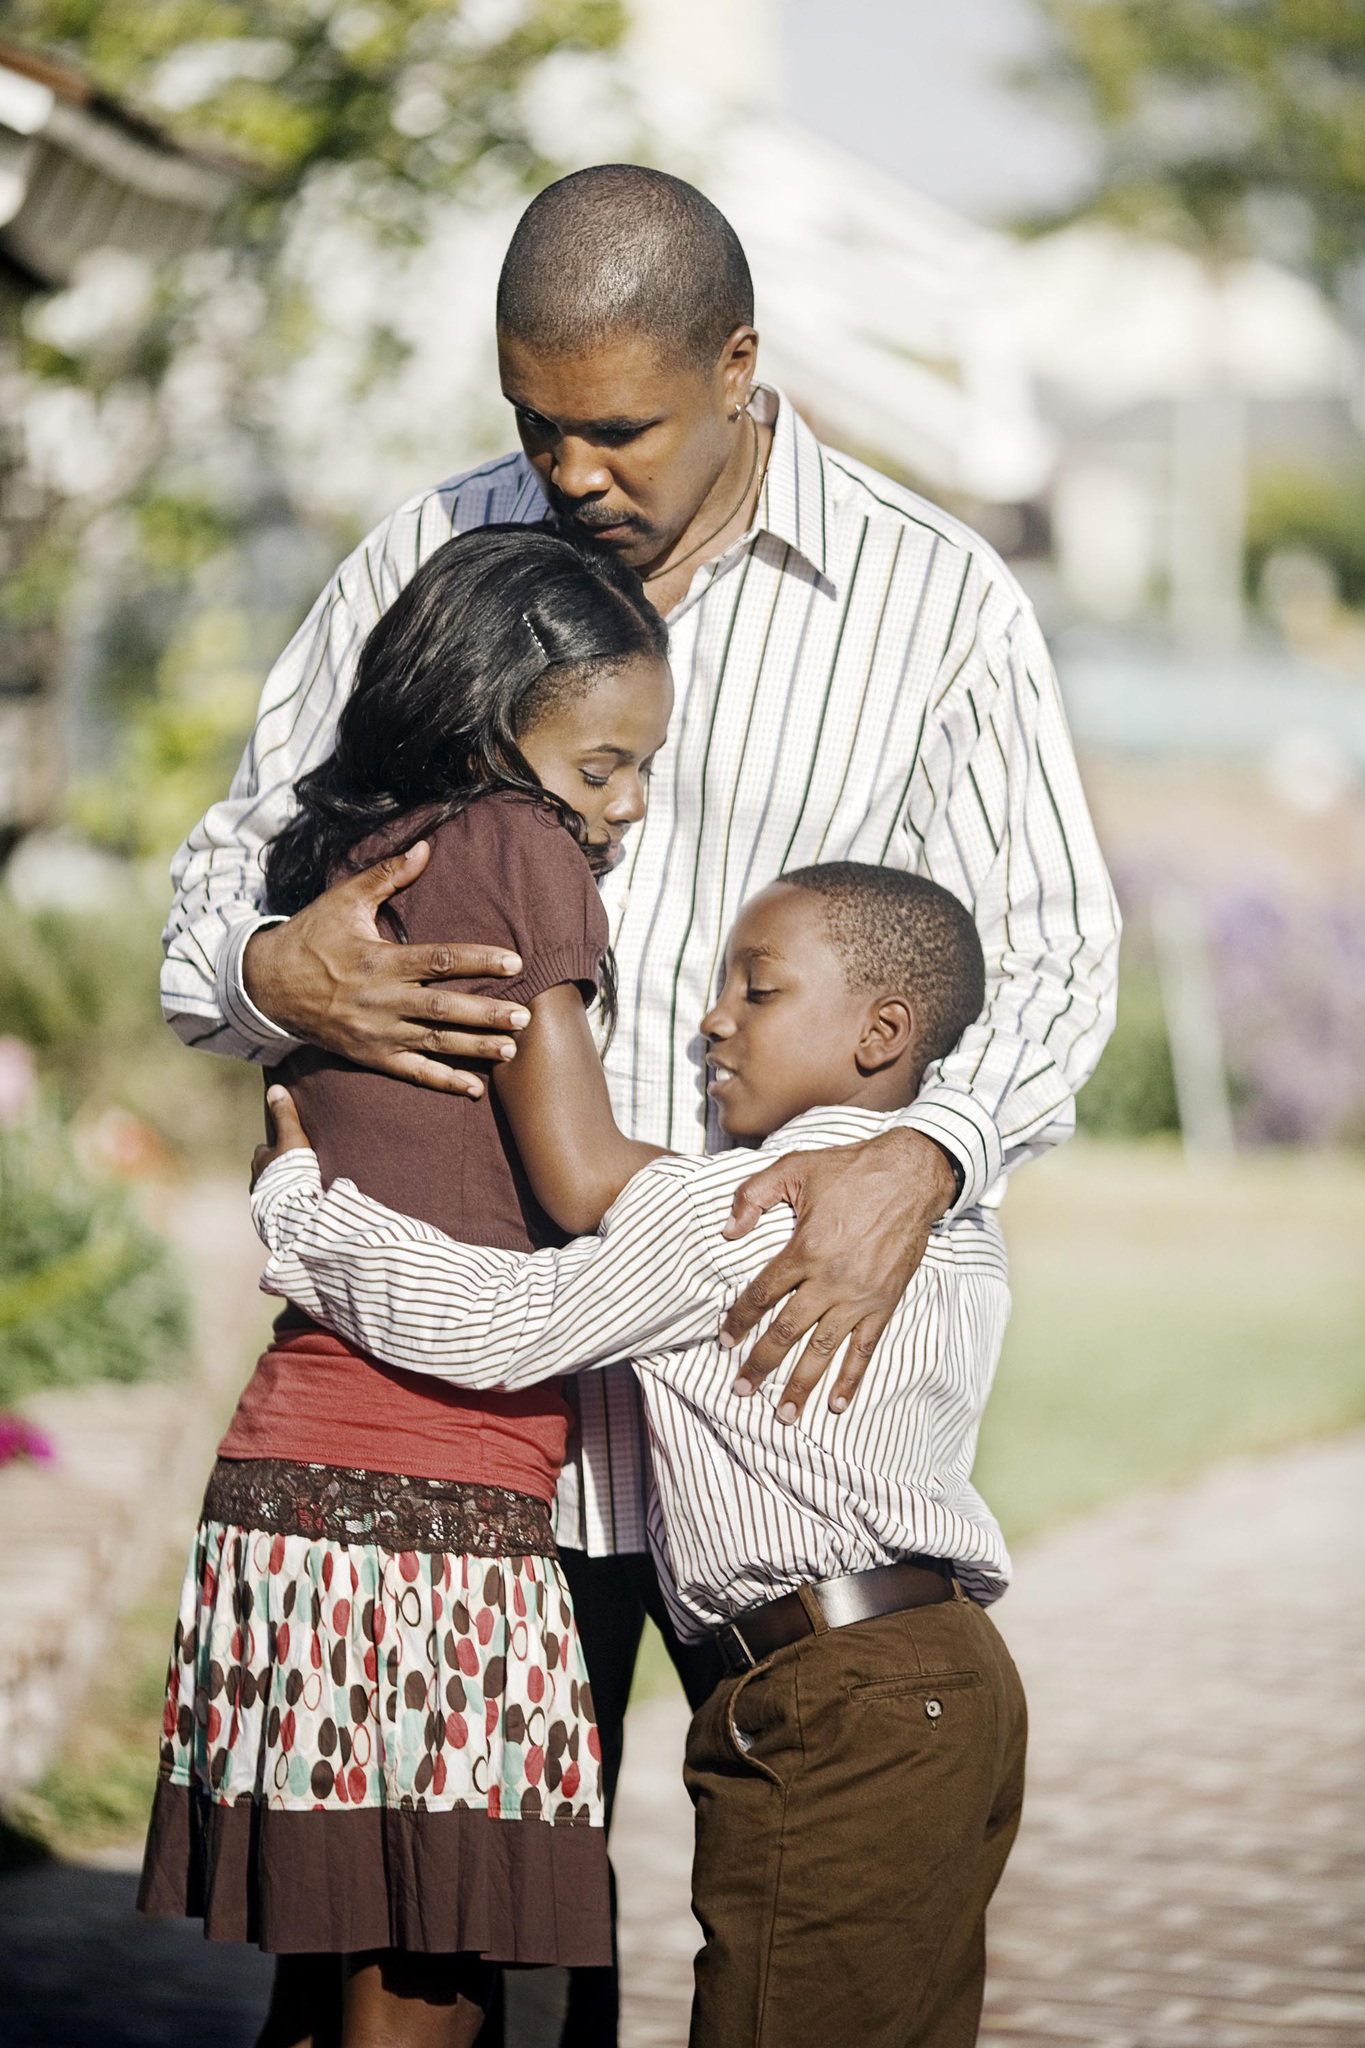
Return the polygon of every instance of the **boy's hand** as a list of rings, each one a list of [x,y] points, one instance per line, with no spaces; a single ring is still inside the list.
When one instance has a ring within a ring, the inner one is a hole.
[[[723,1321],[721,1342],[735,1346],[779,1301],[785,1304],[744,1363],[734,1389],[748,1395],[806,1339],[784,1389],[778,1419],[794,1422],[846,1338],[849,1344],[828,1401],[832,1410],[846,1409],[862,1378],[874,1347],[923,1258],[931,1228],[953,1204],[957,1192],[955,1176],[939,1146],[915,1130],[894,1130],[860,1144],[789,1155],[746,1181],[737,1191],[726,1237],[742,1237],[771,1206],[788,1202],[798,1218],[790,1243],[745,1288]]]
[[[280,1155],[292,1150],[311,1149],[291,1096],[286,1088],[277,1084],[267,1090],[266,1098],[269,1139],[254,1150],[250,1183],[253,1189],[263,1173]]]

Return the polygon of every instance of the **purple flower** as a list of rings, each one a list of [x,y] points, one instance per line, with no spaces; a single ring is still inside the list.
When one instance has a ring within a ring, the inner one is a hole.
[[[1319,1147],[1365,1140],[1365,912],[1353,900],[1300,894],[1260,884],[1214,891],[1185,874],[1179,877],[1197,889],[1202,902],[1223,1039],[1223,1047],[1239,1137],[1245,1144],[1285,1143]],[[1175,864],[1150,859],[1116,871],[1117,887],[1129,921],[1125,947],[1128,974],[1140,976],[1154,972],[1148,906],[1158,889],[1176,876]]]

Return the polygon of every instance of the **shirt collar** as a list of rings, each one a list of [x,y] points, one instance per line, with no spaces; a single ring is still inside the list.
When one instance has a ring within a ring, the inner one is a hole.
[[[822,577],[828,577],[829,488],[823,453],[816,437],[785,394],[774,386],[758,385],[750,406],[758,420],[773,427],[773,441],[756,515],[755,527],[769,532],[801,554]]]
[[[815,1107],[794,1117],[764,1140],[759,1150],[782,1154],[809,1147],[853,1143],[876,1137],[894,1125],[897,1112],[879,1112],[857,1106],[831,1105]]]

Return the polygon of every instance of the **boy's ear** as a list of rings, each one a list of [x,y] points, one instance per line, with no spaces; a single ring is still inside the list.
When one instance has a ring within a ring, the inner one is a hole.
[[[915,1045],[916,1023],[912,1006],[904,997],[893,996],[878,999],[868,1008],[859,1041],[857,1063],[861,1071],[868,1073],[883,1070],[907,1053]]]

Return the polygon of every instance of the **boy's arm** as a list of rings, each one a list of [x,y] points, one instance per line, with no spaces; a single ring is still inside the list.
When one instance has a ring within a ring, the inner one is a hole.
[[[514,1389],[714,1333],[727,1287],[687,1193],[684,1161],[662,1159],[635,1176],[605,1219],[600,1235],[529,1254],[459,1243],[418,1220],[389,1211],[342,1178],[323,1191],[314,1152],[295,1147],[279,1152],[259,1174],[252,1197],[253,1220],[271,1255],[261,1282],[264,1291],[281,1294],[356,1345],[387,1363],[477,1389]],[[282,1136],[288,1127],[282,1110],[272,1089],[272,1105]]]

